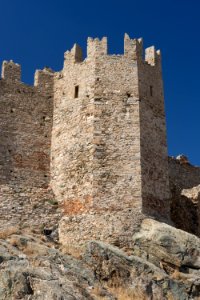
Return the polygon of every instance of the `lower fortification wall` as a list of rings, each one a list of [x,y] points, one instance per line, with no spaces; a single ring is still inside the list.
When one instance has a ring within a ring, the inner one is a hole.
[[[50,171],[50,156],[51,134],[52,123],[53,103],[53,99],[48,99],[49,95],[44,95],[37,88],[27,86],[19,82],[13,82],[5,80],[0,80],[0,137],[1,141],[0,146],[0,184],[15,184],[41,187],[46,186],[49,181]]]
[[[169,157],[169,170],[170,188],[172,193],[172,197],[170,205],[170,212],[172,221],[176,227],[194,234],[199,236],[200,230],[200,209],[198,193],[196,192],[196,188],[200,183],[200,167],[194,166],[189,163],[186,157],[180,156],[176,158]]]
[[[60,219],[61,217],[60,209],[51,188],[27,187],[17,186],[19,185],[13,186],[15,185],[2,184],[0,187],[0,228],[11,225],[13,226],[17,226],[22,229],[26,228],[35,228],[42,231],[43,228],[54,228]]]
[[[53,108],[53,79],[52,74],[47,70],[41,71],[37,71],[36,75],[35,86],[30,86],[26,85],[20,81],[20,66],[11,62],[4,62],[0,82],[0,225],[11,223],[12,225],[29,226],[33,225],[52,226],[57,221],[59,214],[53,193],[49,187],[50,175],[50,157]]]
[[[169,176],[171,189],[174,189],[179,190],[191,188],[200,184],[200,167],[191,165],[188,161],[186,157],[182,156],[181,156],[177,158],[169,157]]]

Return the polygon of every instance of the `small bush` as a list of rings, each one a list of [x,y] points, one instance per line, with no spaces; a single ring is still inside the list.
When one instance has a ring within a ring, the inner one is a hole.
[[[0,239],[5,239],[9,237],[9,236],[18,232],[19,229],[20,228],[11,226],[5,229],[0,230]]]
[[[48,199],[47,201],[50,205],[57,206],[58,205],[58,201],[54,199]]]

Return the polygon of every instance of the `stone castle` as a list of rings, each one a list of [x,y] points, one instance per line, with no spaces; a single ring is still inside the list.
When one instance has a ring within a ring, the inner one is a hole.
[[[76,43],[71,51],[66,51],[63,70],[54,73],[49,67],[35,72],[34,86],[29,86],[21,82],[21,66],[12,62],[3,61],[0,86],[0,225],[11,223],[23,226],[37,226],[50,227],[60,221],[60,238],[63,243],[83,242],[89,239],[98,239],[108,241],[116,245],[127,245],[143,219],[146,215],[173,223],[180,228],[198,234],[199,230],[199,209],[197,203],[181,194],[182,190],[192,188],[200,184],[200,168],[193,166],[182,156],[177,159],[168,158],[167,150],[163,87],[160,51],[152,47],[147,48],[143,56],[142,39],[132,39],[126,34],[124,40],[124,55],[107,55],[107,38],[97,39],[88,38],[87,49],[87,57],[83,59],[81,49]],[[193,209],[184,209],[188,206]]]

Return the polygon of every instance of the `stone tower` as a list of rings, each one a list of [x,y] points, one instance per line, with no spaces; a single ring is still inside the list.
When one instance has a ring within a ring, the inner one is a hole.
[[[131,239],[132,234],[137,228],[144,214],[167,218],[169,211],[169,184],[164,104],[160,52],[153,47],[147,48],[143,56],[142,39],[131,39],[125,34],[124,45],[124,55],[107,55],[107,39],[88,39],[87,52],[87,58],[83,60],[81,48],[75,44],[71,51],[66,51],[63,71],[55,73],[54,84],[54,106],[51,151],[51,184],[57,199],[62,202],[65,216],[60,223],[60,235],[62,242],[67,243],[79,242],[89,239],[101,239],[120,245],[127,244]]]

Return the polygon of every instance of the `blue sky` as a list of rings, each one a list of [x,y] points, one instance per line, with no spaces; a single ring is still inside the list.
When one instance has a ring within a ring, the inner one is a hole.
[[[153,44],[162,51],[167,123],[168,146],[169,154],[175,156],[182,153],[188,156],[192,163],[200,166],[200,120],[199,116],[200,106],[199,88],[200,82],[200,0],[167,0],[159,1],[125,0],[121,1],[105,0],[84,0],[80,1],[54,0],[0,0],[0,62],[6,59],[12,59],[22,65],[23,82],[32,83],[35,69],[50,66],[56,71],[62,68],[64,51],[71,48],[76,41],[86,50],[86,40],[88,36],[97,37],[108,36],[110,53],[123,53],[123,36],[126,31],[132,37],[143,37],[145,48]]]

